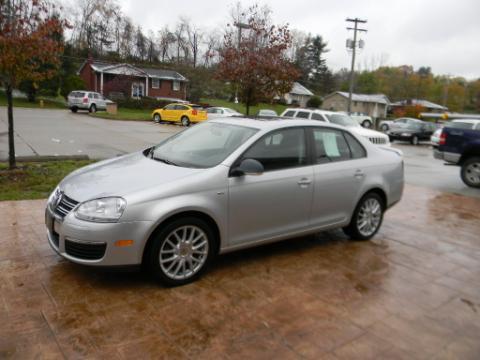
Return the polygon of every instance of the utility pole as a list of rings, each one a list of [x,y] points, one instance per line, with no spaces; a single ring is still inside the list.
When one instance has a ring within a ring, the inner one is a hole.
[[[354,34],[353,41],[347,40],[347,48],[352,48],[352,54],[351,69],[349,79],[349,87],[348,110],[348,114],[351,114],[351,109],[352,97],[354,82],[354,70],[356,53],[357,43],[357,32],[367,32],[367,30],[359,28],[358,25],[360,23],[366,23],[368,20],[362,20],[358,18],[347,18],[346,21],[354,23],[354,28],[348,27],[347,26],[347,30],[353,30]],[[363,41],[360,41],[360,42],[363,47]]]

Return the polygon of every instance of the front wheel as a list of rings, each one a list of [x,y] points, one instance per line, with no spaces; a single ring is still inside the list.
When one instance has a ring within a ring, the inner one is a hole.
[[[343,228],[344,233],[354,240],[358,240],[363,241],[371,239],[377,232],[382,224],[385,207],[384,201],[378,194],[371,192],[362,197],[355,210],[350,223],[347,227]]]
[[[181,118],[181,122],[183,126],[188,127],[190,125],[190,121],[188,117],[184,116]]]
[[[157,113],[156,113],[153,118],[154,122],[156,123],[160,123],[161,119],[161,116]]]
[[[189,283],[197,279],[206,269],[211,262],[214,256],[215,248],[214,234],[211,228],[207,223],[200,219],[191,217],[186,217],[174,221],[165,226],[156,236],[148,254],[148,264],[151,271],[156,278],[161,282],[170,286],[176,286]]]
[[[383,124],[381,127],[381,130],[384,132],[388,131],[389,127],[387,124]]]
[[[471,157],[464,161],[461,168],[461,179],[467,186],[476,188],[480,188],[480,157]]]
[[[363,126],[361,127],[367,128],[371,128],[372,126],[371,122],[368,120],[364,120],[361,125]]]
[[[413,145],[417,145],[419,144],[419,140],[418,136],[414,135],[415,136],[412,136],[411,140],[411,144]]]

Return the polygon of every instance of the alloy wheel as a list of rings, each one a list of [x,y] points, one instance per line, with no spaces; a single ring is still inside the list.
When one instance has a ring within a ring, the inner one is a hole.
[[[478,162],[472,162],[465,167],[465,176],[468,181],[474,186],[476,186],[480,185],[480,163]]]
[[[380,203],[376,198],[371,197],[367,198],[360,208],[357,219],[357,228],[360,234],[367,237],[375,233],[379,226],[381,221],[382,213],[382,207]]]
[[[207,260],[209,252],[209,244],[207,235],[201,228],[193,225],[188,225],[179,227],[172,231],[165,239],[160,249],[159,256],[159,260],[160,266],[164,274],[169,278],[175,280],[184,280],[193,276],[201,270]]]

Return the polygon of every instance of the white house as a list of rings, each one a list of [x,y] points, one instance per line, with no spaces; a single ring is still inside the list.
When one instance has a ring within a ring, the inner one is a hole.
[[[306,107],[308,101],[314,94],[309,90],[298,82],[294,82],[292,88],[288,93],[284,94],[284,98],[287,104],[297,104],[301,107]]]

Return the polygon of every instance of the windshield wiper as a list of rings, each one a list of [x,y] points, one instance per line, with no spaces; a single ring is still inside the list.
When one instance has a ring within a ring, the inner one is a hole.
[[[162,162],[169,165],[178,166],[177,164],[169,160],[164,158],[154,157],[152,153],[152,159]]]

